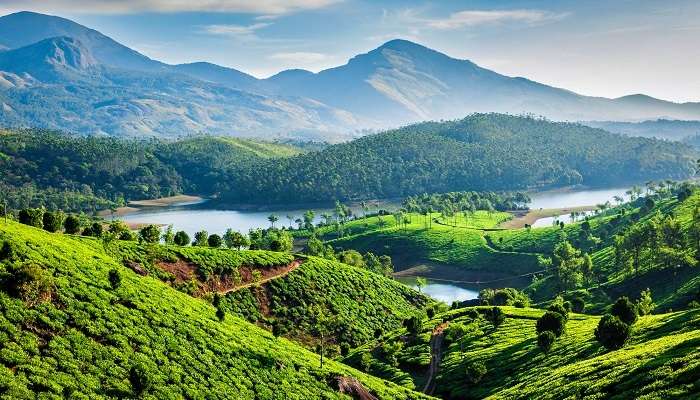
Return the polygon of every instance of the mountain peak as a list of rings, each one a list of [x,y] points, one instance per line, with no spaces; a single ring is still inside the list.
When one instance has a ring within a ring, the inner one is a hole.
[[[62,36],[48,39],[39,42],[29,47],[34,49],[35,53],[44,54],[44,60],[53,65],[81,70],[98,65],[98,63],[88,49],[78,40],[74,38]]]
[[[434,52],[434,50],[428,48],[422,45],[408,40],[396,38],[386,42],[377,48],[377,50],[386,49],[390,49],[400,51],[430,51]]]

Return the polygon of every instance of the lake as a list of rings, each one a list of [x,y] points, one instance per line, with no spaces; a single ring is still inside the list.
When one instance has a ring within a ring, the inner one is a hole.
[[[614,204],[614,196],[621,196],[627,200],[628,198],[624,193],[631,188],[628,187],[616,187],[618,188],[596,189],[566,189],[537,192],[529,194],[532,200],[529,206],[532,209],[539,209],[573,207],[602,204],[608,201]]]
[[[426,279],[428,283],[420,289],[423,293],[428,295],[437,300],[444,302],[449,305],[455,301],[463,301],[475,299],[478,297],[478,291],[453,284]],[[395,279],[398,281],[417,290],[416,277],[401,277]]]

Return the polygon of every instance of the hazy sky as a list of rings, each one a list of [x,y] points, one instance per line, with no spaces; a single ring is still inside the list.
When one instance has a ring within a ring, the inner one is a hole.
[[[366,52],[393,38],[409,39],[459,58],[469,59],[480,65],[511,76],[521,76],[588,95],[612,97],[640,93],[675,101],[700,101],[700,1],[460,1],[284,0],[0,0],[2,14],[22,10],[44,12],[66,17],[93,28],[153,58],[171,63],[207,61],[236,68],[260,77],[265,77],[287,68],[303,68],[315,71],[343,64],[355,54]]]

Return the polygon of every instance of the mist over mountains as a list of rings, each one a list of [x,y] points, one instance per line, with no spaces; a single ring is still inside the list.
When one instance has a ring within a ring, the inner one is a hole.
[[[235,136],[266,138],[300,138],[334,141],[345,140],[363,129],[381,129],[424,120],[455,119],[474,112],[529,113],[557,120],[580,121],[638,121],[663,118],[689,120],[700,120],[700,103],[675,103],[637,94],[614,99],[585,96],[518,77],[509,77],[481,67],[467,60],[458,60],[410,41],[392,40],[367,53],[355,56],[345,65],[315,73],[302,70],[287,70],[266,79],[259,79],[241,71],[205,62],[171,65],[147,57],[98,32],[63,18],[28,12],[22,12],[0,17],[0,100],[0,124],[16,127],[44,127],[90,134],[172,137],[198,132]]]

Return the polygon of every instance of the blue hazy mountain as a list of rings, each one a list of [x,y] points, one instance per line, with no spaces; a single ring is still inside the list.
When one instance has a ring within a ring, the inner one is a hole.
[[[529,113],[557,120],[610,121],[632,122],[660,118],[686,120],[700,120],[700,103],[675,103],[640,95],[612,99],[586,96],[519,77],[509,77],[481,67],[470,61],[457,59],[407,40],[392,40],[373,50],[353,57],[347,64],[315,73],[297,69],[283,71],[267,79],[259,79],[238,70],[204,62],[170,65],[149,58],[96,31],[64,18],[28,12],[21,12],[0,18],[0,124],[17,126],[37,126],[104,134],[172,136],[195,132],[206,132],[244,136],[307,136],[337,140],[354,131],[391,127],[422,120],[459,118],[474,112]]]

